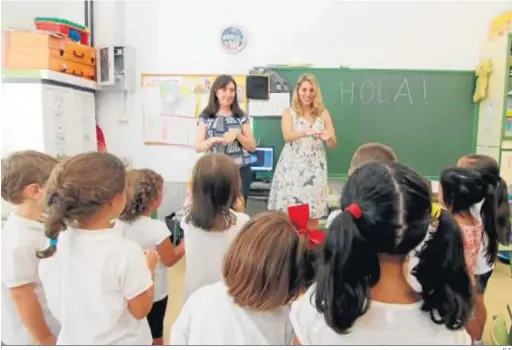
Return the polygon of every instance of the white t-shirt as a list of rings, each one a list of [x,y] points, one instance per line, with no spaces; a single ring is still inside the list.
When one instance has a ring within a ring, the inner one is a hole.
[[[1,302],[1,332],[2,342],[8,345],[34,345],[34,341],[20,319],[15,304],[10,297],[10,289],[33,283],[35,292],[42,309],[47,325],[52,333],[57,336],[60,330],[60,326],[58,322],[49,311],[44,292],[38,273],[38,268],[40,261],[35,254],[37,250],[41,250],[47,248],[48,240],[44,234],[44,227],[42,223],[24,218],[13,213],[10,213],[1,231],[1,281],[2,287]]]
[[[215,283],[222,280],[222,263],[229,246],[244,224],[248,222],[250,218],[244,213],[240,213],[232,211],[236,217],[236,223],[226,230],[222,232],[208,232],[196,227],[191,222],[184,233],[186,267],[185,280],[184,303],[189,296],[203,286]]]
[[[120,225],[124,231],[125,237],[134,241],[144,249],[154,249],[165,240],[170,238],[171,232],[163,221],[144,216],[142,216],[131,223],[120,222]],[[167,268],[162,262],[158,262],[155,272],[154,287],[154,302],[159,301],[167,297],[168,291]]]
[[[422,302],[411,304],[391,304],[373,301],[368,312],[357,320],[348,334],[338,334],[327,325],[323,316],[313,306],[311,296],[316,286],[312,286],[301,298],[292,304],[290,318],[296,338],[303,345],[441,345],[471,345],[471,339],[464,329],[453,331],[449,330],[443,325],[438,325],[432,322],[428,313],[420,310]]]
[[[152,284],[151,276],[144,253],[140,246],[134,242],[123,237],[122,230],[117,225],[114,228],[94,231],[72,228],[60,233],[56,253],[51,257],[41,260],[39,271],[50,309],[63,326],[57,341],[57,345],[152,345],[152,339],[147,318],[137,320],[128,309],[128,301],[134,298],[150,288]]]
[[[214,284],[202,287],[190,296],[172,327],[170,337],[170,345],[271,345],[275,346],[284,345],[291,345],[293,341],[293,334],[289,318],[289,306],[283,307],[273,311],[265,312],[258,312],[247,310],[238,306],[228,294],[224,280]]]

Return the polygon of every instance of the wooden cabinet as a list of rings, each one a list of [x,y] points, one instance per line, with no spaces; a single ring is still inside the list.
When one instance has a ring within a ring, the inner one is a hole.
[[[96,79],[96,68],[97,60],[95,48],[74,42],[67,38],[57,34],[50,34],[43,32],[19,30],[6,30],[2,32],[2,41],[3,45],[2,52],[2,67],[9,69],[48,69],[54,71],[72,75],[95,81]]]

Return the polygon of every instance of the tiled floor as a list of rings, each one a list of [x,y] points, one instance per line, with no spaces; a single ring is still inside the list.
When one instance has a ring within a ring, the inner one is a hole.
[[[512,302],[512,279],[510,273],[510,266],[498,263],[494,272],[489,282],[488,288],[485,299],[488,311],[488,320],[484,337],[485,344],[490,344],[490,326],[493,315],[502,314],[506,317],[506,304]],[[184,283],[185,266],[184,259],[169,269],[169,278],[170,284],[169,288],[170,294],[166,316],[164,330],[165,343],[168,343],[171,326],[178,314],[181,307]],[[511,322],[507,316],[507,322]]]

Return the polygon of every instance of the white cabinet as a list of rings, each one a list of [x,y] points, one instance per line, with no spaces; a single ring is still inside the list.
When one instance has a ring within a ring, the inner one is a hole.
[[[16,80],[16,78],[4,79],[2,85],[2,154],[5,155],[13,151],[31,149],[41,151],[58,157],[75,155],[84,152],[97,150],[96,131],[94,85],[86,85],[91,83],[85,80],[82,86],[82,79],[70,81],[64,74],[50,72],[45,78]]]

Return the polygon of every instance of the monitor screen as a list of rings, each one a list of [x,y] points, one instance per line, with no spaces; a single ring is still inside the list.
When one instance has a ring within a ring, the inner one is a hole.
[[[251,155],[251,167],[252,171],[272,172],[274,167],[274,147],[256,147],[256,149]]]

